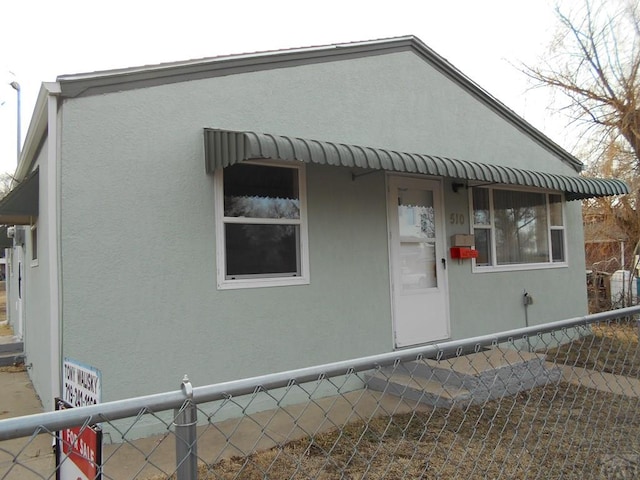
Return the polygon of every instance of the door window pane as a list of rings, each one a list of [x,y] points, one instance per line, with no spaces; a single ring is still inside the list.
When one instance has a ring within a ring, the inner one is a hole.
[[[402,289],[404,291],[428,288],[437,287],[436,263],[435,254],[435,243],[431,242],[400,242],[401,279]]]
[[[400,189],[398,193],[398,205],[399,231],[401,237],[411,237],[417,239],[434,239],[436,234],[434,204],[433,203],[433,192],[427,190],[407,189]]]
[[[433,192],[429,190],[402,188],[398,189],[398,213],[400,240],[400,259],[401,265],[400,270],[402,290],[407,291],[426,288],[437,287],[437,277],[435,257],[435,242],[436,230]]]

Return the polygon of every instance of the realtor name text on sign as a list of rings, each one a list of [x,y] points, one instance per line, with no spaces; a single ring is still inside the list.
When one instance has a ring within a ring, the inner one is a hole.
[[[63,399],[68,403],[74,407],[90,405],[100,403],[101,389],[101,376],[99,371],[93,368],[65,359],[64,363],[63,378]]]

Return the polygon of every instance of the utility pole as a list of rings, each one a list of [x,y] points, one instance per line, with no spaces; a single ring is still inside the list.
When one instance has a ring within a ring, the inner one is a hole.
[[[16,81],[11,81],[10,86],[16,90],[17,96],[17,163],[20,159],[21,147],[21,91],[20,84]]]

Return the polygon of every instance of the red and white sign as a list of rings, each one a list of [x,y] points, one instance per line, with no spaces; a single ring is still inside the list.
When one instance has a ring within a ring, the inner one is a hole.
[[[101,476],[101,469],[102,433],[100,428],[96,426],[86,426],[66,429],[58,432],[56,453],[57,475],[57,480],[99,480]],[[56,403],[57,409],[71,408],[70,404],[58,399]]]

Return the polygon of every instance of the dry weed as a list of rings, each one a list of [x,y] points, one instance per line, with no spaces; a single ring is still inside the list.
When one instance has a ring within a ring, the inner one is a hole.
[[[613,395],[564,384],[555,384],[479,405],[386,417],[351,424],[342,429],[291,443],[245,457],[234,457],[210,466],[200,466],[200,479],[316,478],[321,479],[351,478],[355,479],[410,478],[508,478],[579,478],[600,468],[604,457],[623,440],[628,451],[639,448],[637,420],[619,421],[620,417],[638,408],[638,399]]]
[[[13,366],[8,366],[0,367],[0,372],[11,373],[18,373],[27,371],[25,365],[17,365]]]
[[[609,373],[636,378],[640,378],[640,349],[638,339],[638,328],[634,320],[599,324],[591,326],[592,335],[586,336],[546,352],[548,359],[556,363],[586,368],[600,372]]]
[[[0,323],[0,336],[13,336],[14,334],[12,327],[6,323]]]
[[[640,408],[640,396],[622,396],[561,382],[551,383],[479,405],[460,405],[451,409],[435,408],[351,423],[339,429],[283,444],[266,451],[222,460],[213,465],[200,465],[199,478],[220,480],[241,479],[351,479],[478,478],[499,479],[552,478],[574,479],[593,478],[640,478],[640,418],[636,413]],[[547,358],[560,364],[571,365],[638,378],[640,370],[640,356],[636,322],[626,322],[592,326],[589,335],[547,352]]]

